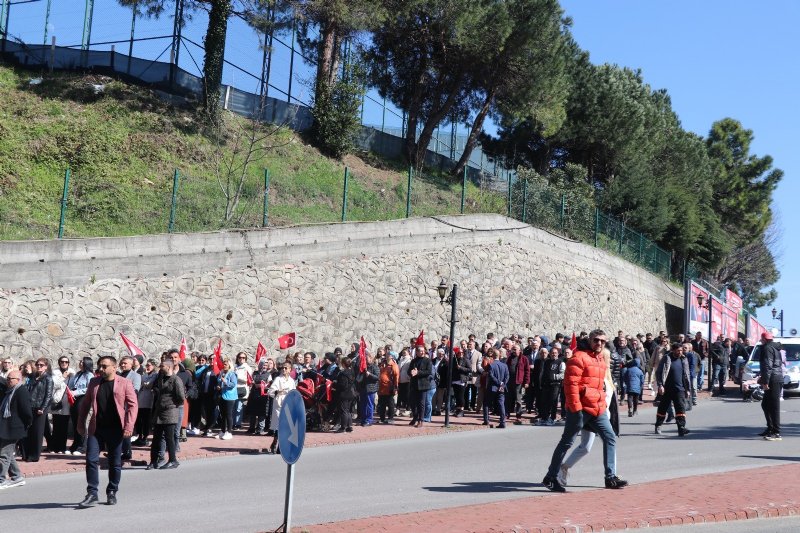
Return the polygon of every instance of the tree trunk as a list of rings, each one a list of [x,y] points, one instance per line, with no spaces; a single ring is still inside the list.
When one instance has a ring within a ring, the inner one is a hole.
[[[411,162],[417,170],[422,168],[427,149],[435,129],[450,112],[455,102],[460,89],[461,83],[463,76],[460,74],[455,76],[449,85],[447,95],[445,100],[439,108],[432,112],[425,123],[415,146],[414,157]]]
[[[453,177],[460,177],[471,156],[472,151],[477,143],[478,135],[482,130],[482,126],[490,108],[496,92],[495,88],[492,88],[487,94],[481,107],[474,121],[469,135],[466,142],[464,150],[452,173]]]
[[[214,127],[220,122],[220,104],[219,106],[221,82],[223,70],[227,24],[232,11],[232,0],[212,0],[207,30],[204,42],[205,50],[203,96],[203,107],[208,119]]]
[[[331,86],[336,80],[336,71],[334,65],[337,63],[336,58],[338,54],[336,32],[336,26],[332,21],[328,20],[323,22],[320,29],[320,40],[318,54],[318,62],[316,76],[315,97],[315,101],[319,100],[324,86]]]

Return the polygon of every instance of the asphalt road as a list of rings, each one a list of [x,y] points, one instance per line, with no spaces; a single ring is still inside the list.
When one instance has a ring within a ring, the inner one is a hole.
[[[304,451],[296,469],[293,526],[369,516],[410,512],[511,499],[546,493],[540,484],[562,427],[535,427],[527,425],[491,430],[309,449]],[[124,470],[117,507],[100,506],[86,510],[74,509],[86,491],[83,474],[63,474],[30,479],[26,486],[0,492],[0,520],[14,532],[86,532],[87,523],[103,531],[166,528],[172,533],[184,531],[272,531],[282,523],[286,467],[279,457],[263,455],[185,461],[177,471]],[[767,442],[755,436],[764,426],[759,404],[732,400],[707,400],[688,414],[689,438],[677,438],[675,425],[664,426],[664,435],[653,435],[654,409],[633,418],[623,417],[618,449],[618,474],[633,483],[795,462],[800,432],[800,398],[782,402],[784,435],[782,442]],[[569,490],[585,490],[603,486],[602,452],[599,445],[571,474]]]

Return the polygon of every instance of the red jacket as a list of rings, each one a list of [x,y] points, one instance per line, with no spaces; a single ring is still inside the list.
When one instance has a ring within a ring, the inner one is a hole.
[[[133,432],[135,422],[138,412],[138,405],[137,396],[131,381],[123,377],[114,375],[114,399],[122,426],[123,434]],[[98,388],[102,381],[99,376],[91,379],[85,396],[81,402],[77,424],[78,433],[82,435],[93,435],[96,429],[97,397]],[[90,407],[92,414],[87,423]]]
[[[606,365],[602,353],[598,354],[576,351],[566,364],[565,377],[563,383],[567,410],[573,413],[583,411],[592,416],[598,416],[605,412],[606,406],[604,387],[604,380],[606,373]]]
[[[526,386],[530,384],[530,363],[528,357],[519,353],[515,376],[510,376],[511,382],[513,384]]]

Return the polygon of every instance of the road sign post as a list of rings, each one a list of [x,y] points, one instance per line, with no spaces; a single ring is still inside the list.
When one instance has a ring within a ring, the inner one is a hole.
[[[281,456],[287,464],[287,475],[284,517],[284,532],[288,533],[291,529],[291,518],[294,478],[294,466],[301,454],[304,444],[306,426],[305,409],[302,397],[298,391],[292,390],[287,395],[282,406],[279,418],[278,437]]]

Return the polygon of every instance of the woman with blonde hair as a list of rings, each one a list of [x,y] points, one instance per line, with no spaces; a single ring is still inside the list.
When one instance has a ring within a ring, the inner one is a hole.
[[[567,486],[567,481],[569,469],[573,466],[590,452],[597,434],[585,427],[581,431],[581,439],[580,443],[564,461],[561,465],[558,472],[557,477],[558,482],[563,486]],[[611,362],[611,354],[608,348],[604,348],[602,351],[604,361],[606,365],[606,371],[604,382],[606,397],[606,402],[609,412],[609,419],[615,434],[619,437],[619,419],[616,399],[615,397],[617,393],[613,377],[610,366]]]
[[[221,432],[215,438],[226,440],[233,438],[234,408],[238,398],[237,385],[237,376],[232,362],[228,356],[223,359],[223,370],[220,374],[217,385],[217,389],[220,393]]]
[[[273,379],[268,391],[268,395],[273,398],[273,405],[270,422],[270,428],[273,432],[273,440],[269,449],[269,453],[279,453],[278,447],[277,449],[279,417],[282,406],[286,396],[290,391],[296,388],[295,383],[290,374],[292,370],[292,362],[288,359],[279,365],[280,370],[280,374]]]

